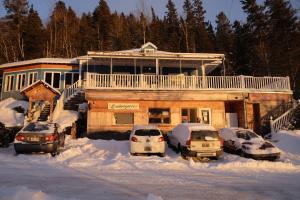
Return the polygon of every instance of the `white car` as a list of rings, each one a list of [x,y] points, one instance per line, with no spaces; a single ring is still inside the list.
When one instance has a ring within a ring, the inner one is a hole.
[[[184,123],[176,126],[168,135],[168,142],[170,146],[177,149],[181,154],[183,158],[190,157],[197,157],[214,158],[218,159],[222,154],[223,152],[222,148],[223,142],[219,136],[218,133],[214,127],[197,123]]]
[[[233,153],[241,155],[241,156],[255,159],[264,160],[275,160],[279,158],[280,156],[280,150],[274,145],[270,142],[265,140],[260,136],[255,133],[251,130],[250,129],[236,128],[224,128],[220,130],[220,136],[223,138],[224,142],[224,150],[229,153]]]
[[[155,126],[150,126],[152,125],[147,126],[139,125],[135,125],[131,133],[130,138],[130,151],[131,155],[142,154],[158,154],[163,157],[164,155],[165,157],[165,150],[166,146],[164,138],[162,132]]]

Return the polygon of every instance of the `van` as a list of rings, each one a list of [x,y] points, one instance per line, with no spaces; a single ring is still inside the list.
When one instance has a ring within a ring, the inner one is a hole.
[[[223,148],[223,140],[220,138],[218,133],[214,127],[197,123],[184,123],[176,126],[168,135],[168,141],[169,145],[177,149],[181,154],[183,158],[189,157],[210,158],[214,158],[218,159],[223,153],[222,146]]]

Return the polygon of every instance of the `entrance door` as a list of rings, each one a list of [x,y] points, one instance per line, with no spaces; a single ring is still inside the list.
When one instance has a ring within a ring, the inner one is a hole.
[[[253,130],[258,133],[260,133],[260,125],[261,127],[260,120],[260,104],[258,103],[254,103],[253,106]]]

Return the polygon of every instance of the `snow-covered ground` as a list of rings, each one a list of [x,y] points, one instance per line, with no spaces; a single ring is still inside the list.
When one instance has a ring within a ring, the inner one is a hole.
[[[2,101],[0,101],[0,122],[2,122],[7,127],[23,126],[25,117],[23,113],[19,113],[16,111],[12,108],[21,107],[26,111],[28,108],[28,103],[29,102],[16,100],[12,98],[9,98]]]
[[[300,193],[300,132],[285,132],[277,133],[275,138],[277,146],[283,151],[281,160],[276,162],[262,161],[257,161],[229,154],[224,154],[223,158],[217,161],[203,162],[197,162],[185,160],[171,150],[167,148],[167,156],[163,158],[155,156],[140,156],[132,157],[129,153],[129,141],[114,141],[90,140],[86,138],[75,140],[67,139],[64,152],[54,158],[49,155],[24,155],[14,156],[13,147],[5,149],[0,149],[0,199],[6,200],[25,199],[51,200],[70,199],[136,199],[150,200],[173,199],[283,199],[299,199]]]

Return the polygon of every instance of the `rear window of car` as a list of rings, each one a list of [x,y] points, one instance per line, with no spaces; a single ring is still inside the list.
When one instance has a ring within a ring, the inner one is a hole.
[[[155,129],[138,129],[140,130],[136,130],[135,133],[136,136],[157,136],[161,135],[161,132],[159,130]]]
[[[258,136],[254,133],[250,131],[237,131],[237,137],[240,138],[247,140],[249,140],[253,138],[258,138]]]
[[[206,140],[209,136],[209,138],[218,139],[218,132],[216,131],[202,130],[198,130],[200,131],[192,131],[191,134],[191,140],[195,141],[200,140]]]
[[[24,131],[36,132],[41,131],[49,130],[49,126],[46,124],[41,124],[31,123],[27,125],[24,129]]]

